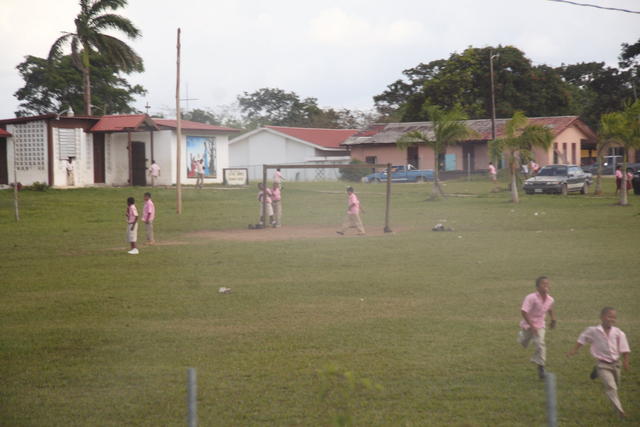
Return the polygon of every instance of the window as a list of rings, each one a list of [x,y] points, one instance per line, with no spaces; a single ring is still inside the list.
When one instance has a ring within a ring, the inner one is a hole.
[[[76,149],[76,129],[68,129],[58,128],[59,159],[64,161],[70,157],[77,158]]]
[[[366,156],[365,161],[366,163],[371,164],[376,164],[377,162],[377,156]]]

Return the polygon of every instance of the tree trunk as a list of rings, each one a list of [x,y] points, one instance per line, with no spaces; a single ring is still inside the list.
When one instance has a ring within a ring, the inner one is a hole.
[[[514,203],[519,203],[519,197],[517,184],[516,173],[516,164],[513,151],[511,154],[510,164],[511,184],[511,201]]]
[[[622,176],[622,180],[621,187],[619,204],[622,206],[628,206],[627,173],[627,167],[628,157],[627,150],[625,147],[623,161]]]
[[[91,116],[92,112],[91,107],[91,91],[90,72],[88,67],[83,67],[82,73],[83,77],[84,102],[84,114],[87,116]]]
[[[434,149],[434,180],[432,188],[432,192],[428,200],[435,200],[441,197],[444,197],[444,192],[441,186],[439,178],[439,166],[437,150]]]

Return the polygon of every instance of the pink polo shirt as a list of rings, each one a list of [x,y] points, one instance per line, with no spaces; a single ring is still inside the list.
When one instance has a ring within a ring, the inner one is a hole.
[[[266,193],[267,194],[266,201],[267,204],[271,204],[272,202],[272,197],[271,199],[272,192],[271,190],[267,188]],[[261,202],[262,202],[263,192],[264,191],[259,191],[258,196],[258,201]]]
[[[348,211],[346,211],[350,214],[359,214],[360,210],[360,203],[358,198],[355,193],[351,193],[349,196],[348,203]]]
[[[129,205],[126,212],[127,222],[130,224],[134,223],[136,219],[137,216],[138,218],[138,213],[137,209],[135,205]]]
[[[526,296],[522,304],[521,309],[522,311],[526,312],[530,320],[535,328],[540,329],[545,327],[545,316],[547,311],[549,311],[552,307],[554,300],[551,296],[547,294],[545,299],[543,300],[541,295],[537,291]],[[529,329],[529,325],[523,318],[520,323],[521,329]]]
[[[496,169],[494,165],[489,165],[489,172],[491,175],[495,175],[496,173]]]
[[[280,201],[281,199],[281,192],[280,188],[276,188],[271,190],[272,194],[272,199],[275,203],[275,201]]]
[[[615,177],[621,179],[622,179],[623,175],[621,170],[616,170],[615,173]]]
[[[625,333],[616,327],[612,326],[607,336],[602,325],[589,327],[582,332],[577,341],[579,343],[583,345],[590,343],[590,351],[593,357],[600,360],[612,363],[618,361],[621,354],[630,352],[628,342]]]
[[[153,202],[151,199],[146,201],[145,202],[143,210],[143,221],[147,222],[151,222],[154,221],[155,217],[155,207]]]

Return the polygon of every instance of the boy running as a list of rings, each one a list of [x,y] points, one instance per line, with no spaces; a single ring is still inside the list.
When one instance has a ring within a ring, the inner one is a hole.
[[[353,187],[348,187],[346,191],[348,195],[348,208],[347,213],[343,222],[342,229],[336,233],[343,236],[348,228],[356,228],[358,235],[366,235],[360,216],[361,210],[364,214],[364,209],[361,208],[359,200],[354,191]]]
[[[629,370],[629,358],[630,348],[625,333],[618,328],[614,326],[617,320],[617,314],[615,309],[611,307],[604,307],[601,311],[601,325],[588,327],[581,333],[574,347],[567,353],[568,357],[574,356],[583,345],[590,344],[590,351],[597,363],[591,375],[592,380],[598,377],[603,381],[605,393],[612,403],[620,416],[624,418],[625,414],[622,408],[617,392],[620,381],[620,359],[625,370]]]
[[[530,361],[537,365],[538,375],[541,380],[545,378],[546,349],[545,340],[545,318],[547,311],[551,317],[550,329],[554,329],[556,325],[556,320],[552,309],[554,300],[549,294],[550,282],[546,276],[541,276],[536,279],[536,292],[530,294],[525,297],[521,307],[521,314],[523,319],[520,323],[521,330],[518,335],[518,341],[525,349],[531,341],[536,349]]]

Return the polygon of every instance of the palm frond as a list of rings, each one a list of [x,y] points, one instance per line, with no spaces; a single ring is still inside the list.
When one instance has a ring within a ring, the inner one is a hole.
[[[434,146],[435,142],[434,140],[429,139],[428,135],[420,131],[415,130],[406,133],[401,136],[396,143],[397,149],[405,149],[408,147],[416,145],[421,145]]]
[[[70,38],[75,40],[75,34],[66,32],[56,40],[51,47],[47,58],[51,61],[52,60],[58,58],[62,55],[62,48],[64,44],[68,42]]]
[[[113,14],[106,14],[96,17],[91,20],[90,25],[95,33],[105,30],[111,30],[109,29],[117,30],[125,34],[129,39],[137,39],[141,34],[140,30],[127,18]]]
[[[143,71],[144,69],[142,58],[131,48],[127,44],[115,37],[104,34],[97,34],[92,42],[97,49],[102,55],[110,60],[121,70],[128,73],[134,71]]]
[[[88,11],[89,16],[94,16],[104,11],[109,10],[115,10],[123,7],[127,5],[128,0],[96,0],[91,6]]]

